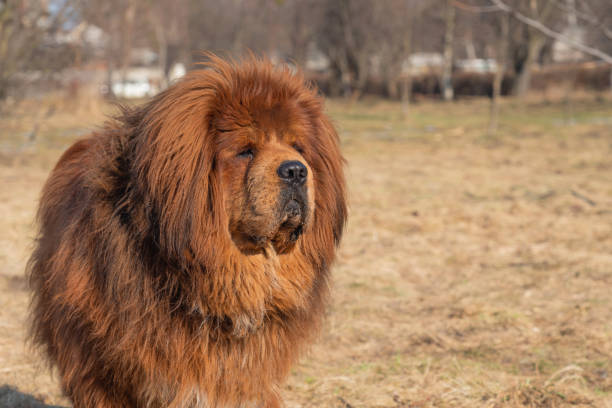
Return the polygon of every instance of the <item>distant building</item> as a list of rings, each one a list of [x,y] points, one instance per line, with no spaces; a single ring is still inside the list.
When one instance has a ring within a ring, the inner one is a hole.
[[[488,59],[474,58],[472,59],[468,59],[458,60],[456,63],[457,68],[462,71],[466,72],[485,73],[491,73],[497,71],[497,62],[493,59]]]
[[[113,71],[111,80],[112,86],[112,93],[117,97],[126,99],[151,97],[161,90],[164,78],[164,75],[161,69],[157,67],[130,67],[124,70],[117,70]],[[102,89],[103,93],[107,93],[109,89]]]
[[[444,59],[441,53],[427,53],[424,52],[420,53],[414,53],[402,64],[402,73],[421,74],[433,71],[437,72],[442,69]]]
[[[330,62],[326,55],[314,46],[310,46],[307,53],[307,57],[305,63],[305,69],[309,71],[316,72],[324,72],[328,70],[330,65]]]

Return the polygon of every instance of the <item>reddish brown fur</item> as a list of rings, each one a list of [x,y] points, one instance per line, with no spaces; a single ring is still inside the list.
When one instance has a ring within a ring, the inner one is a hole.
[[[320,323],[328,291],[328,274],[346,217],[345,190],[338,136],[322,110],[322,101],[300,76],[253,58],[240,64],[225,62],[213,56],[209,69],[193,72],[142,107],[126,110],[121,118],[66,150],[44,187],[39,210],[40,236],[28,267],[34,295],[32,309],[32,337],[58,369],[64,390],[77,407],[280,407],[278,387]],[[304,220],[304,232],[294,244],[283,229],[274,198],[281,187],[273,170],[283,159],[304,161],[309,169],[308,200],[313,209]],[[257,147],[258,154],[248,163],[236,155],[246,144]],[[248,241],[249,234],[257,234],[261,241]]]

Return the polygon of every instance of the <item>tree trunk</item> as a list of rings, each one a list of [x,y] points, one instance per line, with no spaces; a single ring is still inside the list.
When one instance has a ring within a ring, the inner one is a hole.
[[[304,3],[296,2],[294,6],[294,11],[292,17],[292,22],[289,35],[294,60],[301,69],[305,69],[309,45],[311,36],[307,31],[309,29],[307,25],[308,23],[305,19],[304,14],[307,10],[304,9],[309,5],[305,5]]]
[[[504,12],[500,17],[500,35],[497,47],[497,69],[494,76],[492,95],[490,110],[490,115],[488,131],[489,135],[493,135],[497,132],[499,120],[499,104],[503,80],[507,65],[509,34],[509,14]]]
[[[132,48],[133,27],[134,23],[136,8],[134,3],[130,2],[127,6],[124,13],[121,29],[121,67],[120,65],[121,79],[122,83],[125,83],[127,76],[127,70],[130,64],[130,56]]]
[[[391,72],[386,75],[385,82],[386,89],[389,99],[393,100],[397,100],[399,95],[398,94],[398,77],[395,72]]]
[[[168,67],[167,57],[168,53],[168,43],[164,27],[159,20],[153,10],[151,20],[157,43],[158,49],[158,66],[162,74],[161,81],[160,85],[161,89],[165,89],[168,84]]]
[[[445,26],[444,49],[443,56],[444,58],[441,88],[442,96],[445,101],[450,101],[453,99],[454,95],[452,84],[453,45],[454,41],[455,12],[455,9],[452,3],[452,0],[447,0],[445,18]]]
[[[544,37],[540,34],[530,29],[530,31],[527,56],[522,66],[521,71],[517,73],[517,78],[514,87],[514,94],[520,98],[523,98],[526,94],[530,87],[531,75],[532,70],[536,62],[545,43]]]
[[[107,92],[106,97],[110,99],[114,99],[115,98],[115,94],[113,90],[113,75],[114,69],[112,59],[107,57],[106,61],[107,65],[106,76],[106,82]]]
[[[360,52],[356,57],[357,62],[355,66],[357,72],[354,73],[353,82],[353,91],[351,95],[351,99],[355,101],[361,98],[364,92],[367,82],[369,75],[369,54],[364,53]]]
[[[465,47],[466,54],[468,59],[476,59],[477,57],[476,50],[473,38],[473,33],[472,26],[468,26],[464,39]]]
[[[412,94],[412,75],[410,71],[404,75],[401,84],[401,95],[402,107],[404,114],[407,114],[411,102]]]
[[[412,94],[412,67],[411,60],[413,37],[413,26],[414,18],[411,13],[407,22],[409,26],[404,37],[404,53],[400,68],[401,82],[401,103],[404,116],[408,114],[409,107]],[[404,61],[406,61],[407,65],[405,72],[404,71]]]
[[[532,70],[545,44],[546,37],[534,27],[528,26],[528,45],[527,57],[522,67],[521,71],[517,73],[517,79],[514,88],[514,94],[520,98],[524,98],[530,87],[531,76]],[[529,5],[531,17],[543,21],[547,20],[553,8],[554,0],[542,0],[543,4],[537,0],[530,0]]]

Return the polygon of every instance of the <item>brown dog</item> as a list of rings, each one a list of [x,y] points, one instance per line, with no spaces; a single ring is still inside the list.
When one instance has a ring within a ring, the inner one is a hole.
[[[43,346],[52,365],[58,368],[63,388],[77,407],[280,407],[278,390],[289,369],[319,326],[327,296],[329,271],[346,219],[345,187],[338,136],[322,110],[322,101],[300,76],[253,58],[237,65],[213,57],[208,69],[195,71],[142,107],[126,110],[119,119],[68,149],[58,162],[44,188],[39,209],[40,235],[29,265],[29,278],[33,289],[32,332],[34,343]]]

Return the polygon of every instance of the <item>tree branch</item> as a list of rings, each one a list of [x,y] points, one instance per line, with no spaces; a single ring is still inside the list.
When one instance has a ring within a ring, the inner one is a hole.
[[[607,38],[612,40],[612,30],[607,28],[605,24],[600,20],[596,16],[596,15],[586,1],[580,4],[588,11],[580,11],[575,8],[571,10],[565,5],[556,1],[556,6],[560,9],[566,12],[575,12],[577,17],[591,24],[601,30]]]
[[[571,47],[583,52],[586,54],[596,57],[612,65],[612,55],[606,53],[598,49],[594,48],[573,40],[559,33],[558,33],[547,27],[539,21],[533,19],[517,11],[503,2],[502,0],[491,0],[498,8],[509,13],[518,20],[548,36],[564,43]]]

